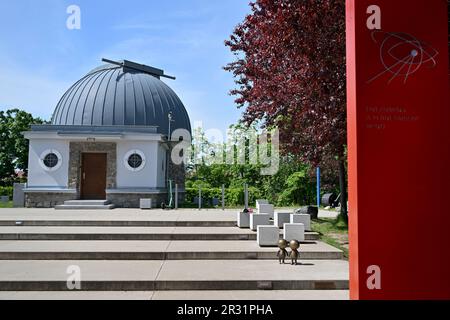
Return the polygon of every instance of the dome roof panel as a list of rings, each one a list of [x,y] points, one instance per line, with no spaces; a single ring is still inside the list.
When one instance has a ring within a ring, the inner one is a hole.
[[[129,62],[121,66],[114,63],[103,65],[91,71],[68,89],[59,102],[53,114],[52,125],[114,126],[158,126],[158,133],[167,134],[168,130],[169,113],[172,113],[173,121],[171,125],[172,131],[179,128],[191,130],[189,117],[183,104],[174,91],[165,83],[158,78],[164,75],[163,71],[158,69]]]

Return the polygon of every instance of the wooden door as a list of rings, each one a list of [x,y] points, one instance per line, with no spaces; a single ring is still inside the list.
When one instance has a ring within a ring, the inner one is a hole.
[[[83,153],[82,156],[81,183],[81,199],[88,200],[102,200],[106,199],[106,167],[107,155],[104,153]]]

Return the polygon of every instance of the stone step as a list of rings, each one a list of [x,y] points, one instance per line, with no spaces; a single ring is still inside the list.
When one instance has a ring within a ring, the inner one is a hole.
[[[281,265],[274,261],[256,260],[252,261],[234,260],[221,261],[211,260],[176,261],[43,261],[0,261],[0,291],[67,291],[68,274],[72,274],[72,270],[79,269],[81,277],[81,291],[146,291],[185,290],[347,290],[349,286],[348,277],[348,262],[343,260],[324,261],[318,260],[300,261],[301,264],[294,266],[289,264]]]
[[[69,201],[65,201],[63,205],[54,206],[56,210],[110,210],[115,208],[116,207],[112,204],[111,204],[109,200],[67,200]]]
[[[0,241],[0,260],[216,260],[248,260],[263,259],[276,260],[277,248],[259,247],[255,241],[148,241],[144,240],[136,241],[98,241],[94,240],[86,241],[10,241]],[[343,259],[343,251],[320,241],[301,243],[300,254],[301,259]]]
[[[246,229],[240,229],[236,227],[136,227],[57,227],[47,226],[43,227],[23,226],[15,226],[11,227],[0,227],[0,240],[256,240],[257,236],[256,232]],[[319,234],[314,232],[306,232],[304,238],[308,241],[319,240]]]
[[[107,205],[111,203],[109,200],[67,200],[69,201],[64,201],[64,205],[76,205],[74,206],[83,205],[91,206],[94,205],[98,206],[101,205]]]
[[[277,300],[349,300],[349,290],[223,290],[221,291],[207,290],[190,291],[0,291],[0,300],[221,300],[246,300],[248,301]]]
[[[156,227],[169,226],[167,227],[179,226],[202,227],[232,227],[236,225],[236,212],[219,210],[209,211],[206,210],[200,211],[193,209],[184,209],[168,211],[159,209],[153,210],[124,209],[120,208],[113,210],[63,210],[35,209],[13,208],[15,209],[2,209],[0,216],[0,226],[14,226],[18,223],[23,226],[111,226]]]
[[[43,220],[25,219],[27,220],[20,219],[14,220],[8,219],[8,220],[0,218],[0,226],[16,226],[20,224],[22,226],[62,226],[95,227],[178,227],[232,227],[236,226],[236,221],[180,221],[148,220],[69,220],[61,219]]]
[[[113,204],[98,205],[94,204],[62,204],[64,205],[59,205],[55,206],[55,210],[111,210],[115,208],[115,205]]]

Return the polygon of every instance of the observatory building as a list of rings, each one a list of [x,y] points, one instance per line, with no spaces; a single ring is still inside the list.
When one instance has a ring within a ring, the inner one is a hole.
[[[140,198],[152,199],[153,205],[168,204],[170,186],[178,185],[181,200],[183,198],[185,173],[184,165],[174,165],[170,158],[171,146],[169,140],[172,132],[177,129],[186,129],[190,134],[191,130],[189,117],[183,103],[171,88],[161,80],[161,77],[173,78],[164,74],[162,70],[125,60],[118,62],[102,59],[108,63],[91,71],[75,83],[61,98],[54,111],[50,125],[34,125],[24,135],[29,141],[29,163],[28,182],[25,190],[26,207],[54,207],[70,200],[107,200],[116,207],[139,207]]]

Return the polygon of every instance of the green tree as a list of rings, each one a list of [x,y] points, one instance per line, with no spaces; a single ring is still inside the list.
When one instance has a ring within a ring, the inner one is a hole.
[[[192,150],[197,152],[195,157],[191,157],[191,163],[188,167],[188,174],[185,188],[191,188],[189,199],[197,196],[198,188],[202,188],[205,195],[215,193],[215,197],[220,197],[220,189],[223,184],[227,189],[226,193],[227,203],[232,204],[243,204],[243,187],[246,182],[249,186],[251,199],[264,198],[277,205],[284,206],[310,204],[315,200],[314,185],[315,178],[307,174],[311,171],[309,166],[302,162],[298,155],[288,154],[281,157],[278,172],[273,175],[261,175],[262,164],[249,163],[249,142],[242,139],[242,134],[247,128],[241,124],[230,126],[230,135],[226,143],[222,145],[209,141],[202,129],[195,129]],[[245,153],[246,162],[242,163],[234,153],[234,159],[228,159],[227,163],[211,163],[208,158],[212,153],[217,155],[228,149]]]
[[[15,176],[15,169],[22,169],[27,175],[28,165],[28,148],[29,144],[28,140],[23,137],[22,132],[30,129],[31,124],[41,124],[45,122],[39,118],[34,118],[31,114],[19,109],[11,109],[6,111],[0,111],[0,178],[3,184],[4,183]]]
[[[321,166],[324,158],[335,159],[339,172],[339,181],[341,196],[341,216],[347,221],[345,145],[347,136],[346,127],[345,26],[345,0],[297,0],[255,0],[250,3],[251,11],[237,27],[225,43],[236,58],[224,68],[233,73],[237,85],[230,93],[236,96],[235,102],[239,108],[244,108],[243,122],[250,125],[256,121],[267,127],[276,126],[280,131],[281,151],[296,154],[313,167]]]
[[[282,205],[308,205],[313,201],[314,197],[313,193],[314,187],[308,177],[307,170],[302,170],[304,171],[295,172],[288,177],[285,184],[285,189],[281,193],[279,197],[278,203]]]

